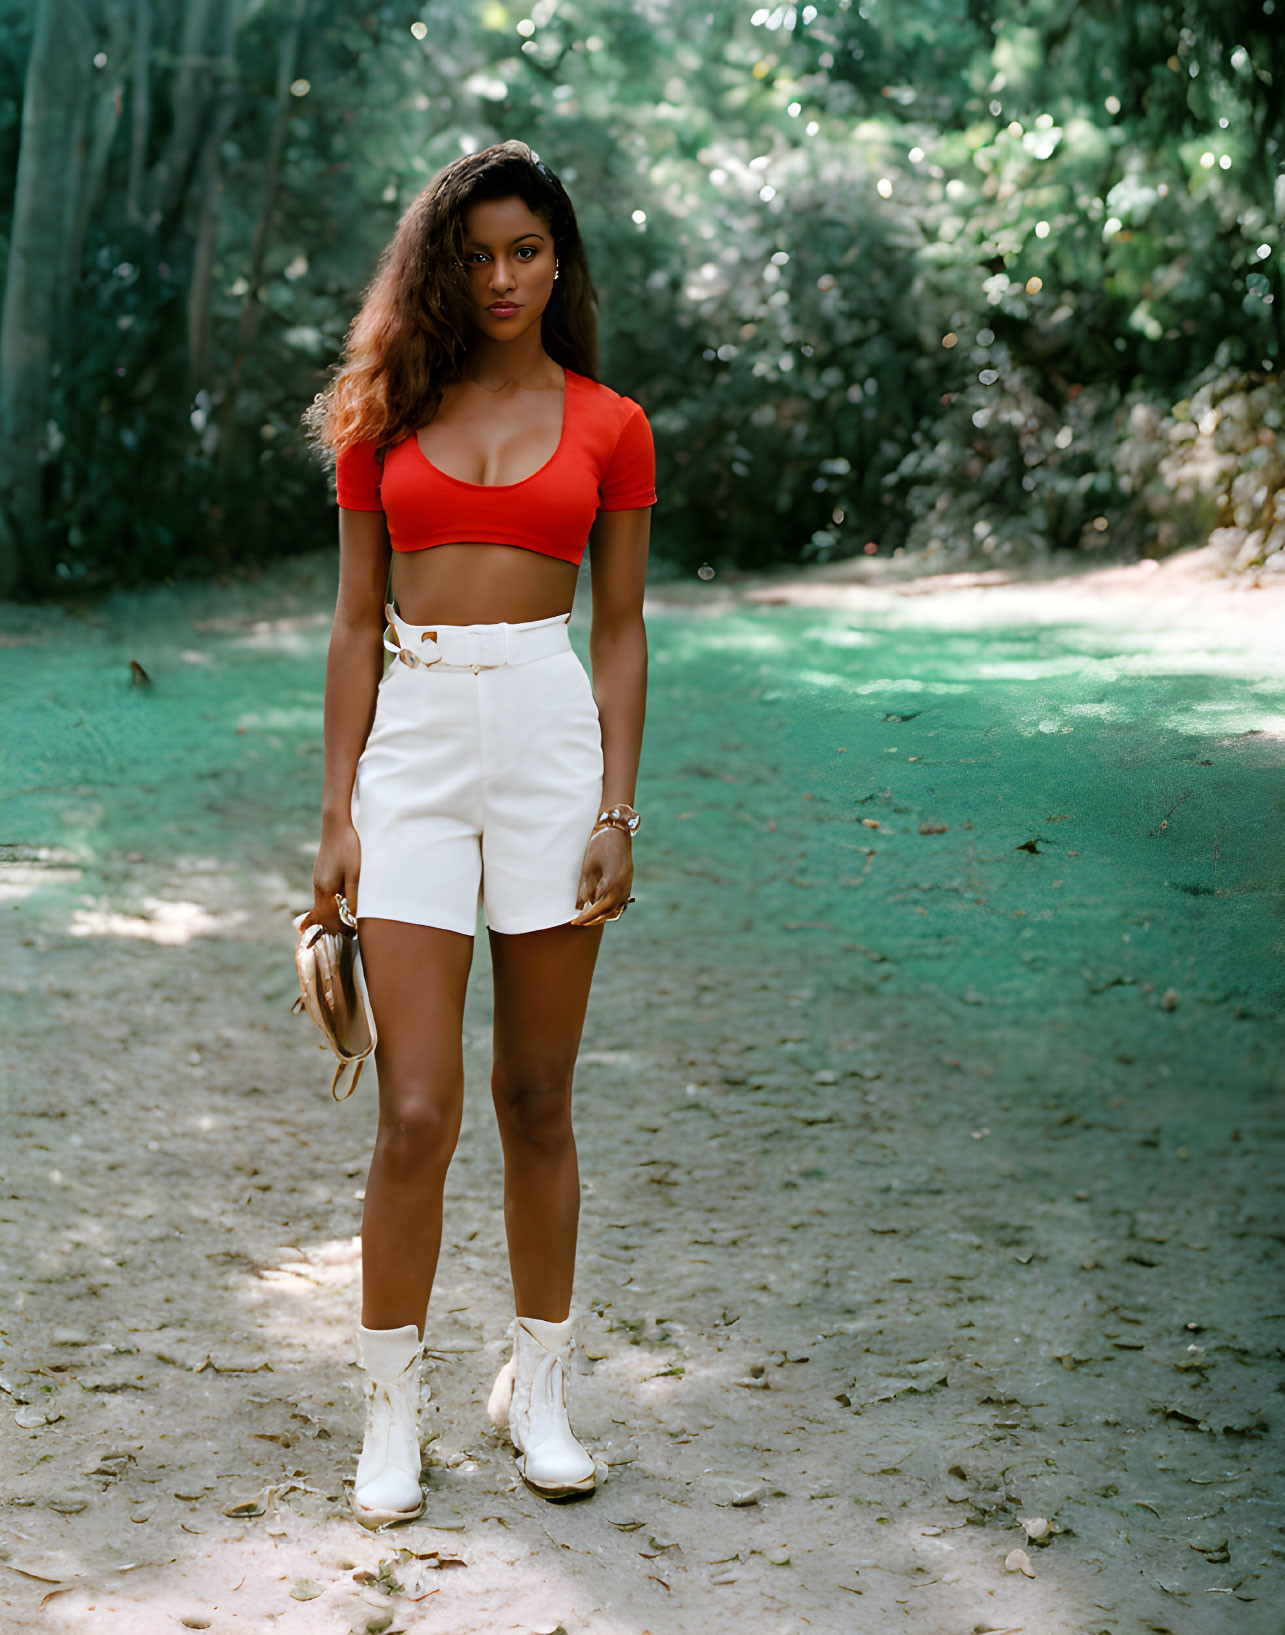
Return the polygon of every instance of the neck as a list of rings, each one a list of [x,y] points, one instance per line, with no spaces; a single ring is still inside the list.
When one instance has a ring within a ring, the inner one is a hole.
[[[561,384],[559,367],[545,352],[538,326],[509,342],[479,335],[475,337],[462,366],[460,379],[493,393],[511,389],[539,389],[558,388]]]

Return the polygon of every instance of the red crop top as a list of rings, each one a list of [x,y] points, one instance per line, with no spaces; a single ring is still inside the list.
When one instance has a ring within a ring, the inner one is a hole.
[[[382,472],[374,457],[373,439],[348,446],[337,456],[336,483],[339,507],[352,510],[385,511],[392,550],[412,551],[440,544],[472,541],[513,545],[579,564],[598,510],[618,511],[656,504],[654,446],[649,423],[639,403],[566,368],[561,437],[555,452],[538,471],[514,484],[488,485],[465,482],[437,469],[424,455],[413,432],[386,450]]]

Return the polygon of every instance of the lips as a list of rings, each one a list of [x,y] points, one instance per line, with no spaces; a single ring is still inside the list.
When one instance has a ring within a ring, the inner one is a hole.
[[[488,309],[492,312],[503,315],[520,310],[518,304],[507,302],[493,303]]]

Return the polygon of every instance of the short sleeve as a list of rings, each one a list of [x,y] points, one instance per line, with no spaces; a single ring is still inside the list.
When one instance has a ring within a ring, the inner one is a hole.
[[[607,511],[625,510],[656,504],[654,443],[649,423],[641,406],[627,398],[630,410],[624,421],[615,449],[599,483],[599,509]]]
[[[340,451],[336,461],[336,479],[337,501],[340,508],[363,511],[378,511],[383,509],[380,491],[381,471],[374,459],[374,440],[365,440],[350,445]]]

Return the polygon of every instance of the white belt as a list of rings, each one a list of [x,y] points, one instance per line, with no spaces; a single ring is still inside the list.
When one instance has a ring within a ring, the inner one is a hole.
[[[388,624],[383,641],[383,646],[411,668],[443,662],[449,665],[478,669],[525,663],[572,648],[566,626],[570,615],[524,627],[500,623],[473,629],[446,625],[419,631],[419,641],[413,646],[403,643],[393,607],[389,603],[385,608]]]

